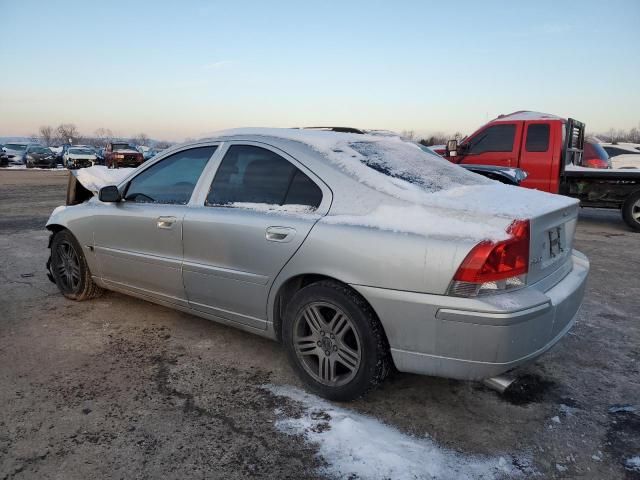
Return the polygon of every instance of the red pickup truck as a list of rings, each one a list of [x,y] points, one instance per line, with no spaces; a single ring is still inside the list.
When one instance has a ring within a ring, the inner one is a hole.
[[[454,163],[462,164],[491,165],[523,169],[528,175],[520,186],[571,196],[579,199],[584,207],[620,209],[624,220],[631,228],[640,231],[640,171],[585,168],[583,161],[584,153],[584,124],[573,119],[566,119],[553,115],[528,111],[520,111],[507,115],[501,115],[480,128],[458,144],[455,140],[449,141],[445,149],[435,149],[435,151]]]

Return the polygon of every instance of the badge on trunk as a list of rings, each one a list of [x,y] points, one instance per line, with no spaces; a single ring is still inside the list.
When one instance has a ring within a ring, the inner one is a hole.
[[[557,227],[548,231],[549,240],[550,256],[553,258],[557,256],[563,254],[564,250],[561,243],[561,227]]]

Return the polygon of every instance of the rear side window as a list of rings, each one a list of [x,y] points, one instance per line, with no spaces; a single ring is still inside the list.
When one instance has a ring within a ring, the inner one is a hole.
[[[215,146],[188,149],[171,155],[145,170],[130,181],[124,200],[142,203],[187,204],[198,180],[204,168],[217,147]]]
[[[316,208],[320,205],[322,198],[321,190],[311,179],[287,160],[271,151],[263,148],[246,145],[235,145],[230,147],[222,161],[211,186],[206,202],[207,206],[231,206],[235,203],[255,203],[277,205],[286,205],[291,204],[308,206]]]
[[[475,138],[471,139],[469,145],[468,153],[473,154],[478,154],[486,152],[511,152],[513,149],[516,126],[515,124],[501,124],[488,127]]]
[[[549,124],[530,124],[527,128],[527,134],[525,148],[527,152],[545,152],[548,150],[549,144],[550,129]]]

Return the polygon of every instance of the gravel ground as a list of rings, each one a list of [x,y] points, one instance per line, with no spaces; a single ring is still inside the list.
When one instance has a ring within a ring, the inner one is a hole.
[[[262,385],[299,385],[277,343],[114,292],[93,301],[78,303],[65,300],[45,276],[48,233],[42,228],[51,210],[65,200],[66,171],[0,171],[0,474],[1,478],[318,478],[327,459],[317,456],[317,445],[305,443],[302,437],[282,433],[273,426],[277,415],[299,416],[299,404],[270,394]],[[584,210],[580,218],[575,246],[589,256],[592,266],[587,295],[576,326],[559,345],[532,365],[518,371],[521,387],[505,397],[474,383],[396,373],[368,397],[344,406],[413,435],[431,437],[438,445],[467,454],[493,455],[516,452],[527,453],[543,478],[640,478],[640,473],[623,468],[625,460],[640,454],[640,330],[637,323],[640,310],[640,235],[629,231],[615,212]],[[611,406],[631,404],[636,408],[616,408]]]

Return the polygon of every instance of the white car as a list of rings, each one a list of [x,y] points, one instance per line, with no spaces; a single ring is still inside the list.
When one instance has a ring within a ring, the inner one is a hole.
[[[63,162],[64,166],[70,169],[88,167],[95,165],[97,160],[97,156],[94,150],[89,147],[71,147],[63,154]]]
[[[615,144],[605,143],[600,144],[610,157],[612,166],[613,169],[628,168],[640,168],[640,152],[638,144],[628,143],[619,143]]]

